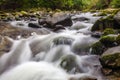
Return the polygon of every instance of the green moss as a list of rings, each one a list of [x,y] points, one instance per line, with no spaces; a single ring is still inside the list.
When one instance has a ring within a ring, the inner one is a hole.
[[[115,36],[103,36],[100,40],[100,42],[104,44],[106,48],[107,47],[111,47],[115,46],[116,38]]]
[[[102,12],[97,15],[98,16],[107,16],[107,13]]]
[[[119,10],[120,9],[116,9],[108,8],[109,9],[100,10],[100,12],[108,14],[116,14]]]
[[[111,34],[115,34],[115,30],[111,28],[106,28],[103,32],[103,36],[105,36]]]
[[[91,49],[91,54],[101,55],[104,51],[104,47],[105,48],[103,44],[101,42],[97,42],[95,43],[91,46],[92,50]]]
[[[117,68],[120,67],[120,53],[113,53],[115,54],[110,54],[102,56],[101,61],[102,59],[102,63],[103,61],[105,65],[113,68]]]
[[[119,26],[117,25],[116,27],[115,20],[113,18],[112,14],[111,16],[109,16],[105,18],[101,18],[98,20],[96,22],[93,26],[91,30],[92,31],[103,31],[107,28],[117,28]]]

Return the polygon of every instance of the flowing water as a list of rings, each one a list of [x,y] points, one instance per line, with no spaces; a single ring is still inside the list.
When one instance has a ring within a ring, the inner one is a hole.
[[[90,33],[90,28],[99,17],[93,17],[91,13],[84,13],[73,16],[72,19],[73,19],[81,17],[85,17],[89,19],[90,20],[84,21],[73,21],[74,25],[69,28],[66,28],[66,30],[63,30],[57,33],[52,32],[52,30],[49,34],[43,35],[39,35],[33,32],[31,37],[24,39],[21,38],[17,40],[15,40],[8,38],[13,44],[12,48],[11,48],[10,52],[6,53],[0,57],[0,71],[1,77],[0,75],[0,80],[84,80],[84,78],[98,78],[96,79],[98,80],[104,80],[100,70],[101,69],[101,65],[99,61],[99,56],[94,55],[90,55],[90,46],[98,40],[98,39],[91,37]],[[14,26],[20,27],[17,24],[21,22],[21,21],[15,21],[11,23]],[[28,23],[24,21],[22,21],[23,24],[23,28],[27,28],[27,25]],[[95,79],[93,79],[93,80],[97,80]]]

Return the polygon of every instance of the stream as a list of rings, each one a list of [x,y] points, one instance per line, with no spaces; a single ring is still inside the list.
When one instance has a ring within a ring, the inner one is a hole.
[[[40,35],[32,32],[32,36],[31,36],[27,38],[22,38],[18,35],[19,40],[13,40],[15,39],[8,38],[13,44],[9,52],[4,54],[0,58],[0,80],[106,80],[103,75],[101,71],[101,67],[102,67],[99,61],[99,56],[95,55],[91,55],[90,50],[91,52],[91,45],[97,41],[98,41],[98,39],[93,37],[91,37],[91,28],[95,21],[99,19],[101,17],[94,17],[93,15],[98,13],[92,13],[88,12],[90,13],[80,13],[73,16],[72,15],[73,25],[70,27],[66,27],[66,29],[58,32],[54,32],[48,29],[43,29],[43,32],[49,32],[49,34]],[[21,27],[27,29],[29,29],[28,24],[29,21],[11,21],[10,24],[17,27]],[[77,20],[77,21],[74,19],[84,17],[90,19],[81,21]],[[17,24],[21,23],[24,24],[23,26]],[[38,21],[34,21],[35,24]]]

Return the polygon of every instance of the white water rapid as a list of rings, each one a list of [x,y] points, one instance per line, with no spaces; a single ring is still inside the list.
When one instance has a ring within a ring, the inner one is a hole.
[[[92,37],[91,38],[90,32],[91,34],[90,29],[91,27],[98,18],[99,17],[93,17],[91,13],[83,13],[73,16],[72,19],[73,19],[81,17],[85,17],[89,19],[88,21],[73,21],[74,24],[71,27],[61,31],[57,33],[52,32],[52,30],[49,34],[43,35],[38,35],[34,33],[29,38],[23,39],[21,38],[17,40],[15,40],[8,38],[13,44],[11,49],[10,52],[3,54],[0,58],[0,80],[89,80],[87,79],[94,80],[105,80],[102,75],[100,69],[101,69],[101,65],[99,61],[99,57],[95,55],[90,55],[90,46],[97,41],[97,39]],[[14,26],[17,26],[17,21],[10,23]],[[28,27],[27,26],[23,20],[22,23],[24,22],[24,27]],[[19,23],[21,22],[20,20]]]

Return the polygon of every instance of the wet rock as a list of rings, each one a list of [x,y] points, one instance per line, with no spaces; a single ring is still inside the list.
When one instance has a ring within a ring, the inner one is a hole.
[[[19,22],[15,25],[20,26],[24,26],[25,24],[21,22]]]
[[[45,25],[45,27],[51,28],[55,28],[56,25],[61,25],[66,27],[67,26],[71,26],[72,25],[72,21],[70,16],[62,13],[57,13],[49,17],[44,18],[46,19],[41,19],[38,21],[40,25]]]
[[[74,40],[74,39],[66,37],[58,37],[53,40],[54,45],[60,45],[65,44],[63,45],[67,44],[65,45],[71,45]]]
[[[120,10],[114,17],[114,18],[120,25]]]
[[[22,28],[14,27],[7,23],[0,23],[0,35],[3,36],[8,36],[14,39],[17,39],[18,36],[26,37],[30,36],[32,32],[31,31],[23,30]]]
[[[38,21],[39,25],[41,25],[46,28],[54,28],[51,23],[51,22],[46,20],[46,18],[42,18],[44,19],[39,19]]]
[[[29,23],[28,26],[28,27],[35,28],[41,28],[41,26],[37,24],[33,23]]]
[[[103,12],[101,12],[96,16],[107,16],[107,13]]]
[[[110,69],[115,69],[120,68],[120,46],[115,47],[111,48],[110,48],[106,51],[105,51],[101,57],[101,62],[103,67],[112,68]]]
[[[66,55],[68,56],[64,56],[62,59],[61,64],[60,62],[61,67],[65,69],[67,72],[74,73],[81,72],[77,63],[76,62],[76,57],[73,55]]]
[[[101,43],[105,45],[105,47],[112,47],[117,46],[116,40],[116,36],[103,36],[100,40]]]
[[[5,53],[9,52],[11,48],[12,44],[12,42],[6,37],[4,37],[0,36],[0,56],[4,54]]]
[[[54,20],[53,19],[54,24],[52,25],[60,25],[67,26],[71,26],[72,25],[72,21],[70,16],[66,15],[62,16],[60,16],[58,21]],[[61,18],[61,19],[60,20],[60,18]]]
[[[120,29],[120,26],[116,20],[112,18],[114,17],[111,16],[109,16],[105,18],[101,18],[95,22],[95,23],[92,27],[91,31],[105,31],[103,30],[107,28]]]
[[[56,25],[54,29],[52,30],[55,32],[62,30],[65,30],[64,26],[60,25]]]
[[[110,28],[106,28],[103,32],[103,34],[101,35],[105,36],[111,34],[115,34],[116,33],[114,29]]]
[[[73,21],[88,21],[89,19],[85,17],[81,17],[77,18],[74,18]]]
[[[14,27],[7,23],[1,22],[0,23],[0,35],[2,36],[6,36],[10,37],[14,39],[18,39],[18,35],[19,36],[22,38],[26,38],[32,35],[31,34],[31,33],[36,32],[38,34],[47,34],[50,32],[43,29],[38,30],[34,29],[27,29],[18,27]]]
[[[47,23],[46,18],[41,18],[43,19],[39,19],[38,23],[41,25],[43,25]]]
[[[88,26],[84,23],[80,22],[77,22],[71,26],[72,29],[76,29],[77,30],[82,29],[87,27]]]
[[[92,37],[99,38],[102,36],[102,33],[97,31],[95,33],[94,31],[91,35]]]
[[[30,21],[37,21],[37,18],[30,18]]]
[[[91,54],[99,55],[103,54],[104,50],[105,52],[105,47],[102,43],[98,41],[99,42],[94,43],[91,47]]]

